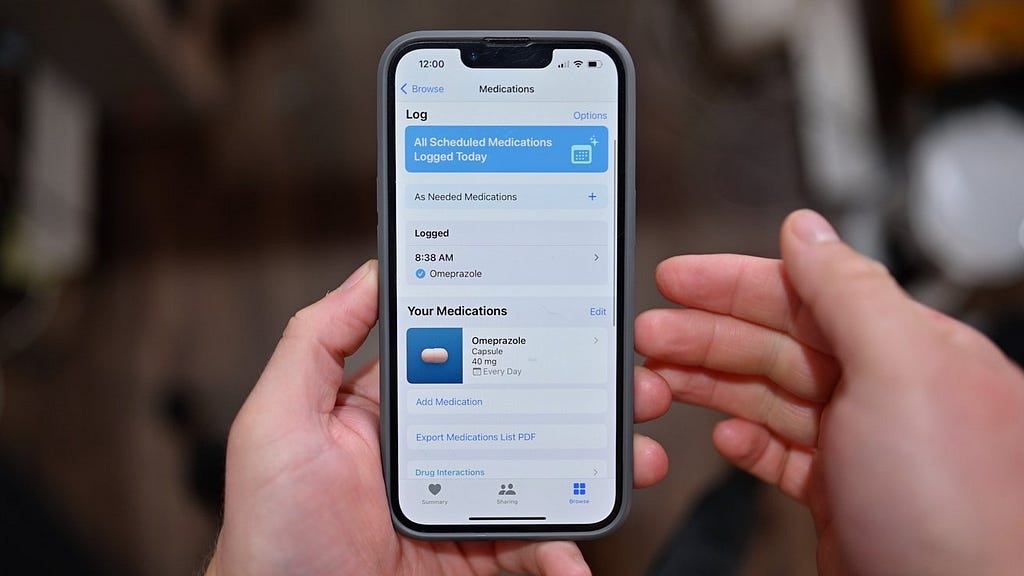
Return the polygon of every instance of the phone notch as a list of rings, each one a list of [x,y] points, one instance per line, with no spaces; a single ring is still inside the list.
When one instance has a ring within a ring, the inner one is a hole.
[[[469,68],[496,68],[500,69],[519,68],[546,68],[552,61],[553,48],[550,44],[542,43],[534,43],[530,37],[490,37],[478,42],[468,43],[460,48],[462,62]]]

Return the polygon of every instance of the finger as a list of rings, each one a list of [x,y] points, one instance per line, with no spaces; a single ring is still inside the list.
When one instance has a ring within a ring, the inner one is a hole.
[[[336,397],[335,410],[334,415],[338,422],[358,433],[361,438],[368,439],[374,445],[379,444],[379,419],[380,415],[379,394],[379,360],[374,360],[361,368],[354,378],[343,383]],[[361,410],[371,416],[366,418],[352,408]]]
[[[339,391],[339,397],[343,394],[353,394],[379,405],[380,388],[379,375],[379,359],[375,359],[361,368],[351,380],[346,379]]]
[[[668,456],[661,444],[646,436],[639,434],[634,434],[634,487],[639,488],[650,487],[664,479],[667,474],[669,466]]]
[[[737,467],[771,484],[775,485],[784,493],[803,503],[807,504],[807,496],[814,453],[808,450],[791,447],[775,436],[765,427],[755,423],[740,419],[732,419],[717,423],[713,432],[713,442],[720,454]]]
[[[671,408],[672,398],[671,393],[665,380],[643,366],[636,366],[634,373],[634,420],[638,423],[649,421],[663,416]]]
[[[295,314],[289,322],[284,334],[250,398],[264,406],[271,406],[277,416],[286,417],[291,413],[304,414],[313,409],[324,414],[334,408],[343,378],[344,360],[361,346],[376,321],[377,313],[377,262],[370,260],[350,276],[341,286],[320,300]]]
[[[709,408],[765,426],[774,433],[789,441],[810,447],[816,446],[821,414],[821,405],[803,400],[787,392],[763,377],[735,375],[695,368],[654,362],[650,362],[647,367],[662,377],[670,389],[675,400]]]
[[[591,572],[577,545],[573,542],[559,541],[532,543],[509,541],[498,541],[494,546],[495,556],[501,569],[510,572],[543,575],[589,576]]]
[[[738,255],[725,254],[721,255],[688,255],[673,257],[659,264],[655,276],[659,291],[671,301],[686,306],[735,317],[789,334],[799,341],[825,353],[830,353],[829,345],[795,291],[786,279],[781,260]]]
[[[648,310],[636,319],[635,341],[637,351],[652,359],[689,366],[698,366],[722,372],[766,377],[795,395],[810,401],[821,402],[829,397],[839,376],[839,368],[833,358],[802,344],[783,333],[731,317],[694,309]]]
[[[924,316],[920,308],[914,305],[882,265],[858,253],[839,239],[834,229],[816,212],[801,210],[790,215],[782,226],[781,245],[786,275],[845,365],[856,366],[870,358],[882,366],[891,362],[893,341],[897,341],[903,346],[920,346]]]

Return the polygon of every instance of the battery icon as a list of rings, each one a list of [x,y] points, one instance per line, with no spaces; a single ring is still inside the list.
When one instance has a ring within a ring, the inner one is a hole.
[[[603,65],[601,61],[588,61],[587,66],[588,64],[588,68],[599,68]]]

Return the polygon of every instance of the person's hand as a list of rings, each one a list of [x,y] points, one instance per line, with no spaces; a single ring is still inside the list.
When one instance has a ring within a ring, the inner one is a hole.
[[[637,372],[638,386],[668,386],[675,399],[720,410],[735,417],[717,424],[712,440],[725,459],[780,488],[810,509],[819,534],[818,561],[821,574],[1020,574],[1024,566],[1024,375],[991,342],[969,327],[910,300],[881,265],[863,257],[841,242],[825,220],[811,211],[791,214],[781,232],[782,261],[730,255],[676,257],[661,264],[656,273],[658,287],[667,298],[690,308],[648,311],[636,320],[637,350],[648,357],[647,369]]]
[[[222,575],[414,574],[477,575],[503,571],[566,575],[590,573],[576,545],[569,542],[427,542],[397,536],[392,525],[384,488],[379,441],[379,380],[376,362],[343,381],[344,360],[362,345],[377,319],[378,277],[375,260],[358,269],[341,287],[293,317],[269,363],[234,422],[229,437],[223,526],[207,573]],[[635,485],[642,487],[659,481],[667,471],[667,458],[661,446],[646,437],[635,438]],[[671,401],[663,386],[640,386],[636,391],[636,418],[641,421],[664,413]]]

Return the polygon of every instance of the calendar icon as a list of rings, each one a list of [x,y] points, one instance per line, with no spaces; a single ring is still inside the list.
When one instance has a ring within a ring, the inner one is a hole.
[[[589,145],[573,145],[571,148],[571,164],[592,164],[592,147]]]

